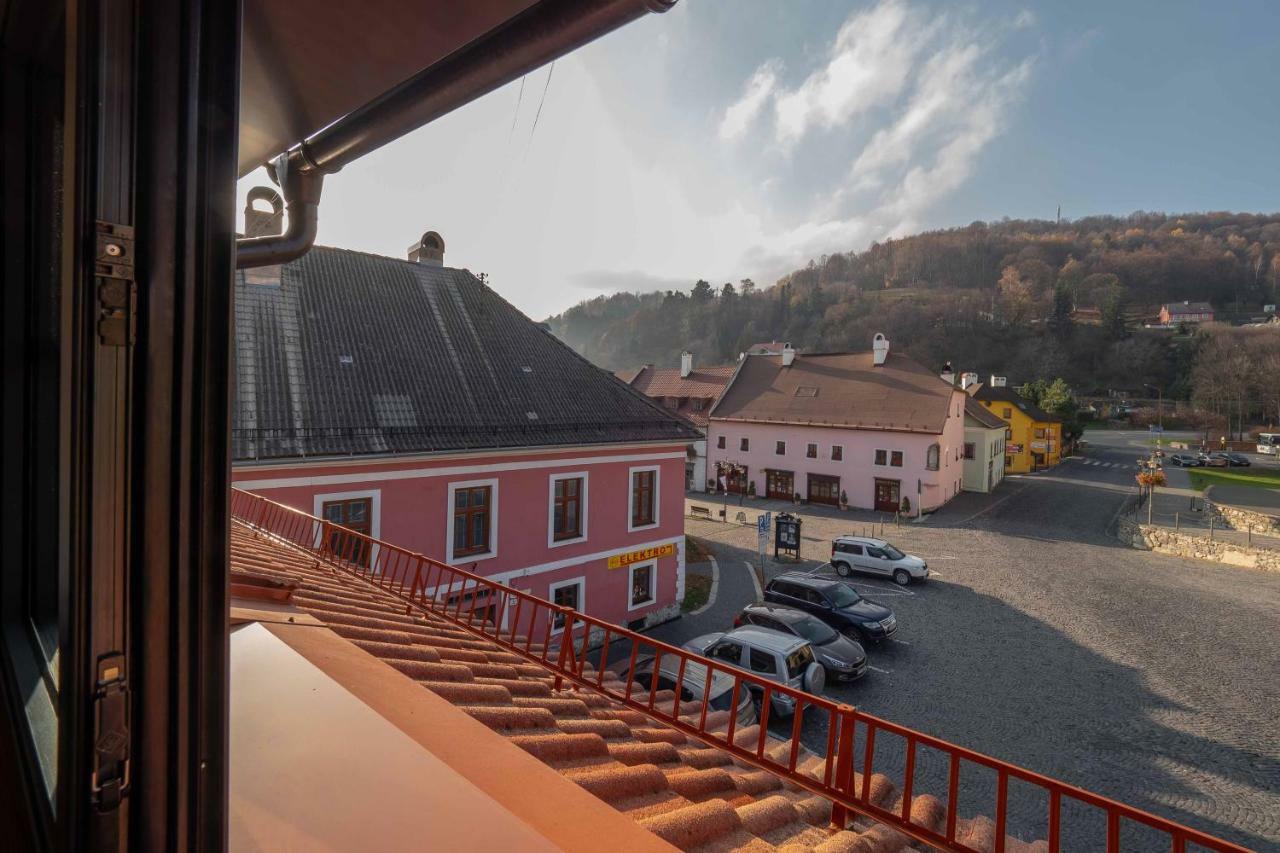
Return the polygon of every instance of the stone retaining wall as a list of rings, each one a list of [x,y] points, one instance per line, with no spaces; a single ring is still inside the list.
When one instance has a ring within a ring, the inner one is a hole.
[[[1117,520],[1116,534],[1121,541],[1135,548],[1184,557],[1205,560],[1243,567],[1275,572],[1280,572],[1280,551],[1265,548],[1245,547],[1230,543],[1210,540],[1206,537],[1192,536],[1162,527],[1137,523],[1129,519],[1121,518]]]
[[[1208,506],[1215,515],[1226,526],[1239,531],[1251,530],[1256,533],[1274,533],[1280,531],[1280,518],[1259,512],[1214,502],[1208,502]]]

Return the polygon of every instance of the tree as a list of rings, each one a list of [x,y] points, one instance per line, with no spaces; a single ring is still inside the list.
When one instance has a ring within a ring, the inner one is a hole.
[[[694,285],[691,290],[691,298],[697,302],[705,302],[711,300],[714,295],[714,291],[710,283],[705,280],[699,279]]]
[[[1071,316],[1074,309],[1072,296],[1069,287],[1060,279],[1054,288],[1052,308],[1048,321],[1051,330],[1060,335],[1068,333],[1071,328]]]

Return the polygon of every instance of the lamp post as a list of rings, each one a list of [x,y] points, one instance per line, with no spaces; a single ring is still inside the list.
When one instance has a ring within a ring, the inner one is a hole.
[[[741,464],[731,461],[718,462],[718,474],[724,478],[722,490],[722,518],[727,524],[727,503],[731,476],[745,470]]]

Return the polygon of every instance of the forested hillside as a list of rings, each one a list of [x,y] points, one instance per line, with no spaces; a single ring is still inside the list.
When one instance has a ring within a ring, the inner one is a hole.
[[[553,332],[599,365],[615,370],[647,363],[677,366],[680,350],[691,349],[701,364],[730,362],[754,341],[786,340],[807,351],[866,350],[875,331],[884,331],[894,344],[929,365],[952,361],[958,369],[1006,373],[1016,381],[1062,376],[1080,392],[1158,384],[1171,396],[1191,396],[1191,373],[1204,337],[1141,330],[1164,301],[1210,301],[1221,315],[1246,317],[1275,301],[1280,285],[1280,216],[1222,213],[1171,215],[1139,212],[1127,217],[1098,216],[1062,223],[1035,220],[981,223],[874,244],[865,251],[825,255],[767,288],[746,280],[715,285],[699,280],[686,292],[609,295],[586,301],[547,321]]]

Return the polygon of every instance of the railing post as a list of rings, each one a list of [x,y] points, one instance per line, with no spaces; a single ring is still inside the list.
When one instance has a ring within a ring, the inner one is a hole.
[[[836,749],[836,760],[834,787],[847,798],[853,799],[853,757],[855,710],[852,706],[841,704],[837,710],[837,719],[839,723],[839,732]],[[842,803],[833,803],[832,814],[832,826],[839,831],[846,828],[848,820],[847,808]]]
[[[563,688],[563,673],[565,666],[565,655],[572,641],[573,622],[575,611],[570,608],[560,607],[559,611],[564,617],[564,624],[561,636],[561,643],[556,666],[557,671],[554,681],[554,690],[558,692]],[[550,615],[551,620],[555,619],[555,610]]]

